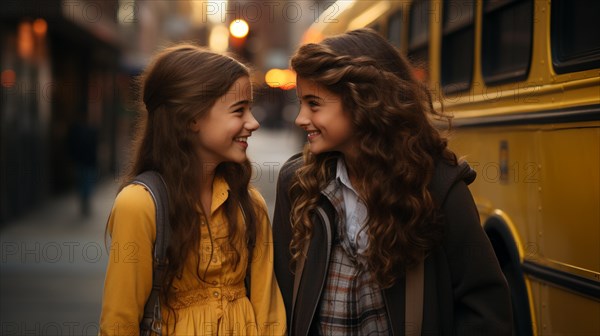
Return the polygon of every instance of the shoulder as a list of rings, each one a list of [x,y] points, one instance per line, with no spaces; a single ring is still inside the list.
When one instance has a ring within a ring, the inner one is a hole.
[[[439,205],[443,214],[445,224],[444,228],[445,244],[446,248],[455,251],[463,251],[465,244],[470,246],[486,242],[480,223],[479,214],[472,195],[468,187],[475,177],[475,172],[471,169],[467,163],[463,162],[453,166],[446,165],[437,167],[436,175],[437,179],[436,183],[432,185],[432,195]]]
[[[456,164],[443,160],[436,161],[434,174],[428,188],[434,198],[438,204],[443,204],[445,201],[450,191],[456,183],[467,185],[473,182],[476,177],[475,171],[464,161],[459,162]]]
[[[151,194],[141,185],[132,184],[123,188],[117,195],[109,218],[108,229],[113,237],[116,233],[123,234],[131,233],[132,234],[145,232],[150,236],[155,235],[155,206]]]
[[[265,200],[261,193],[254,187],[249,187],[249,193],[251,198],[254,205],[254,212],[256,216],[256,229],[257,239],[262,239],[267,235],[271,235],[271,224],[268,213],[268,208]]]
[[[284,164],[280,170],[279,175],[279,181],[289,181],[293,176],[297,169],[298,169],[303,165],[304,161],[302,153],[301,152],[295,154],[288,159]]]
[[[115,201],[114,208],[122,210],[132,211],[155,212],[154,206],[155,208],[154,202],[150,193],[146,188],[141,185],[135,184],[131,184],[124,187],[117,195]]]
[[[266,212],[267,210],[267,205],[265,200],[261,193],[254,187],[250,187],[249,189],[249,193],[252,200],[256,207]]]

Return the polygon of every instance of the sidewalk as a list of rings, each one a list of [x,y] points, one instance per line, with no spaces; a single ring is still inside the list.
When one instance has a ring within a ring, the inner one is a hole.
[[[97,186],[93,199],[92,216],[84,219],[79,214],[78,200],[75,193],[50,201],[40,209],[13,222],[6,223],[0,231],[0,336],[32,335],[97,335],[104,277],[108,255],[104,240],[105,224],[117,191],[117,183],[108,179]],[[300,149],[298,134],[288,131],[260,130],[249,139],[249,155],[256,173],[251,182],[263,193],[269,207],[270,216],[273,211],[277,173],[287,158]]]
[[[15,335],[97,335],[103,282],[108,255],[103,240],[105,224],[117,189],[116,183],[105,181],[97,186],[93,201],[93,214],[85,219],[80,216],[78,200],[75,193],[51,201],[37,211],[6,225],[0,233],[0,335]]]

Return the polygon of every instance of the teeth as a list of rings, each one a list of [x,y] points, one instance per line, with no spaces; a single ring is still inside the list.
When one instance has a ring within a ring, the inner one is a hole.
[[[246,142],[247,142],[247,137],[238,137],[234,139],[235,141]]]
[[[308,136],[311,136],[316,135],[320,133],[319,131],[310,131],[312,132],[308,132]]]

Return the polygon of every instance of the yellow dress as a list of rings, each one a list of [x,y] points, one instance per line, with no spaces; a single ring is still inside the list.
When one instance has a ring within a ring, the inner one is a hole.
[[[272,233],[264,199],[257,191],[251,190],[252,197],[263,208],[258,211],[256,243],[251,264],[251,283],[250,300],[246,295],[244,284],[248,254],[245,246],[237,248],[241,255],[238,267],[234,269],[227,246],[228,229],[223,204],[228,196],[228,184],[221,178],[215,178],[209,223],[201,222],[201,258],[191,257],[186,261],[181,279],[176,277],[173,284],[176,294],[174,304],[178,319],[175,325],[172,313],[162,328],[164,335],[284,335],[286,330],[285,306],[273,271],[273,256]],[[124,188],[117,196],[109,219],[108,230],[111,236],[110,256],[105,280],[100,327],[100,335],[138,335],[145,302],[152,288],[152,251],[156,233],[155,226],[155,207],[149,192],[139,185],[131,185]],[[162,309],[163,321],[170,311],[163,305]],[[203,281],[197,276],[198,272],[204,277]],[[212,240],[209,236],[209,226]]]

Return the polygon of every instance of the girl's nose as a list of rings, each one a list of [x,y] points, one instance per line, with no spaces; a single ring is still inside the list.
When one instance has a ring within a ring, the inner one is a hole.
[[[310,123],[310,121],[308,117],[307,116],[306,112],[302,111],[305,110],[301,107],[299,112],[295,120],[295,125],[302,128],[303,127],[308,126]]]
[[[250,130],[248,131],[253,131],[257,130],[260,126],[259,122],[256,120],[252,113],[249,113],[249,117],[244,125],[246,129]]]

